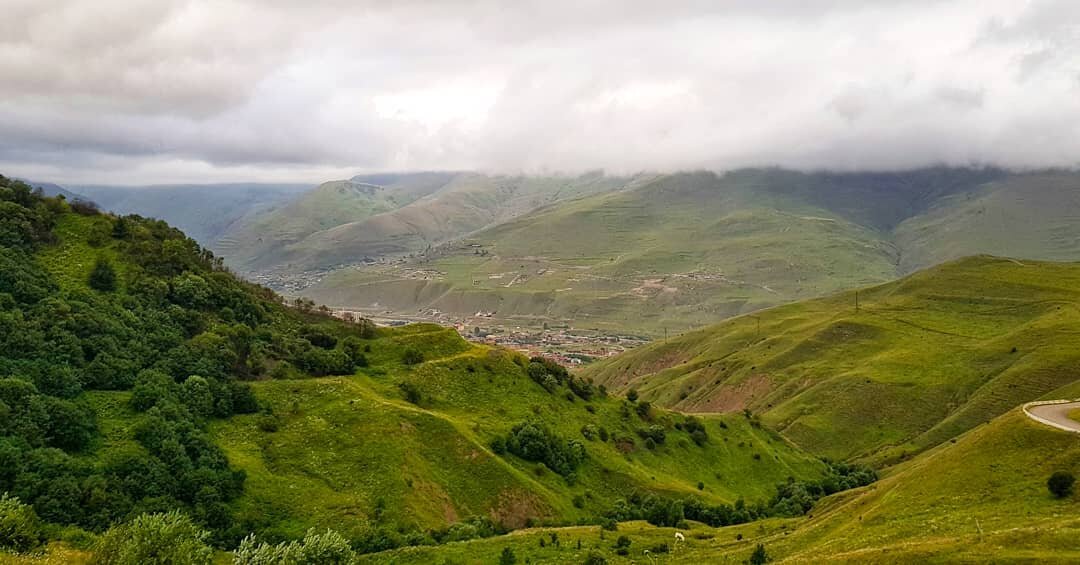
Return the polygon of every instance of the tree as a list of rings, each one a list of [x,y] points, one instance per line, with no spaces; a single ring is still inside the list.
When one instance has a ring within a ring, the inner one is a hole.
[[[516,557],[513,551],[510,547],[505,547],[501,553],[499,561],[499,565],[513,565],[517,562]]]
[[[1075,481],[1075,477],[1071,473],[1063,471],[1058,471],[1051,475],[1047,482],[1047,489],[1057,498],[1066,498],[1072,494]]]
[[[106,565],[139,565],[143,564],[180,565],[207,565],[212,562],[213,550],[206,542],[209,533],[196,526],[186,515],[176,511],[162,514],[142,514],[130,522],[111,527],[100,539],[95,549],[94,562]]]
[[[757,544],[748,561],[749,565],[763,565],[768,562],[769,558],[763,544]]]
[[[17,498],[4,494],[0,498],[0,548],[22,553],[31,551],[42,545],[43,537],[40,528],[40,522],[32,507],[23,503]]]
[[[88,281],[89,286],[96,290],[104,292],[110,292],[116,290],[117,276],[114,267],[107,259],[99,258],[96,262],[90,274]]]

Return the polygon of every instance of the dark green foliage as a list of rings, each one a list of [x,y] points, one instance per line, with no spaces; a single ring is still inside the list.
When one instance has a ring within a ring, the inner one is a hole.
[[[655,545],[649,549],[650,553],[655,554],[664,554],[669,553],[670,549],[669,545],[665,543],[662,543]]]
[[[510,547],[505,547],[500,555],[499,561],[499,565],[515,565],[517,561],[515,555],[513,551]]]
[[[203,428],[210,420],[261,409],[246,381],[266,374],[268,366],[295,367],[309,375],[348,374],[367,364],[362,338],[376,336],[373,324],[343,324],[315,313],[300,314],[286,309],[271,291],[243,282],[224,270],[220,260],[168,224],[132,215],[121,218],[99,214],[96,209],[42,197],[23,183],[0,177],[0,491],[16,496],[46,522],[76,525],[97,533],[142,512],[182,511],[210,532],[209,540],[222,545],[235,544],[240,536],[228,505],[243,489],[244,475],[229,468],[223,452],[211,443]],[[101,451],[98,427],[85,390],[131,390],[130,406],[137,414],[128,421],[131,444]],[[40,260],[57,241],[52,229],[63,219],[74,231],[61,245],[77,245],[80,232],[100,256],[87,280],[56,280]],[[76,207],[88,216],[84,219],[70,214]],[[120,286],[122,271],[124,292],[111,292]]]
[[[422,394],[419,388],[414,383],[408,382],[401,382],[397,385],[404,395],[407,401],[413,404],[419,405],[422,401]]]
[[[693,441],[699,446],[703,446],[708,440],[707,430],[701,420],[692,416],[688,416],[686,420],[682,424],[682,430],[688,433]]]
[[[769,558],[763,544],[759,544],[758,543],[747,562],[751,565],[763,565],[768,562]]]
[[[104,292],[110,292],[115,290],[117,286],[117,276],[114,266],[106,259],[98,259],[95,263],[89,276],[88,283],[90,287],[96,290]]]
[[[410,366],[419,364],[424,361],[423,353],[418,350],[409,347],[402,355],[402,362],[406,365]]]
[[[1069,496],[1073,493],[1075,478],[1073,474],[1063,471],[1059,471],[1052,474],[1047,481],[1047,487],[1051,494],[1057,498],[1065,498]]]
[[[605,557],[601,554],[594,551],[589,553],[584,562],[584,565],[606,565],[607,561]]]
[[[651,425],[646,428],[638,429],[637,432],[640,437],[647,440],[651,440],[654,444],[659,445],[664,444],[666,437],[666,432],[663,426],[657,425]]]
[[[540,462],[553,471],[568,478],[586,458],[585,449],[581,442],[574,440],[565,440],[559,437],[542,423],[536,422],[521,422],[513,428],[503,444],[505,451],[529,461]]]
[[[32,507],[20,502],[18,498],[12,497],[6,494],[0,495],[0,548],[18,553],[30,552],[38,548],[44,541],[40,522]]]

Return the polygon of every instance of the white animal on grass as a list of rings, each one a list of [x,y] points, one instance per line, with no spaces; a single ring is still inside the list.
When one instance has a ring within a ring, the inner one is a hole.
[[[684,535],[680,532],[675,532],[675,538],[676,542],[681,542],[685,541],[685,539]]]

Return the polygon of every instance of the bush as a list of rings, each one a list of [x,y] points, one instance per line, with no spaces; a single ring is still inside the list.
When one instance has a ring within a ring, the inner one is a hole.
[[[758,544],[755,548],[747,562],[752,565],[763,565],[768,562],[769,558],[763,544]]]
[[[187,516],[176,511],[163,514],[142,514],[130,522],[111,527],[101,538],[94,550],[94,562],[107,565],[137,565],[150,564],[173,565],[203,565],[212,563],[213,551],[207,543],[208,533],[195,525]]]
[[[1075,478],[1071,473],[1063,471],[1058,471],[1051,475],[1047,482],[1047,489],[1057,498],[1062,499],[1070,496],[1073,492]]]
[[[499,561],[499,565],[515,565],[516,561],[516,557],[514,553],[510,547],[505,547],[501,553]]]
[[[540,462],[553,471],[565,477],[570,477],[575,469],[586,459],[585,445],[576,440],[563,440],[540,422],[522,422],[514,427],[504,443],[506,451],[529,461]]]
[[[20,553],[30,552],[40,546],[43,542],[40,522],[32,507],[21,503],[18,498],[12,497],[5,493],[0,498],[0,548]]]
[[[330,529],[321,535],[311,528],[302,540],[271,545],[266,543],[256,544],[254,536],[247,536],[240,544],[234,554],[233,563],[237,565],[287,565],[300,564],[325,565],[344,565],[354,562],[356,554],[346,539]]]
[[[94,265],[92,270],[89,276],[88,283],[90,287],[96,290],[104,292],[110,292],[116,290],[117,276],[114,267],[107,259],[99,258]]]
[[[418,350],[410,348],[403,353],[402,360],[403,364],[410,366],[419,364],[424,361],[424,354]]]
[[[636,402],[638,399],[638,394],[636,389],[630,388],[626,394],[627,400],[631,402]]]

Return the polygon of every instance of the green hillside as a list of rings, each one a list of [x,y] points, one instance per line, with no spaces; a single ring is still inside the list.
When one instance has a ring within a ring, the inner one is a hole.
[[[243,271],[263,269],[281,265],[290,248],[313,234],[399,208],[440,189],[453,177],[449,174],[435,173],[420,173],[401,175],[358,176],[351,179],[327,182],[287,202],[259,213],[250,214],[220,234],[213,244],[214,249],[225,257],[232,266]]]
[[[807,518],[762,521],[719,529],[697,524],[683,530],[686,541],[675,546],[674,529],[658,528],[642,523],[621,523],[617,532],[603,532],[596,526],[524,531],[507,536],[430,548],[406,548],[368,556],[369,563],[427,563],[449,561],[466,564],[496,562],[507,547],[520,562],[544,563],[583,562],[589,555],[599,555],[611,563],[641,562],[649,558],[643,553],[665,543],[672,550],[668,553],[652,553],[654,561],[680,563],[745,563],[758,544],[762,544],[773,563],[1073,563],[1080,559],[1080,551],[1075,542],[1080,531],[1080,496],[1054,499],[1046,489],[1047,478],[1054,472],[1080,469],[1080,437],[1037,424],[1015,409],[895,468],[874,485],[821,500]],[[619,556],[616,547],[619,535],[629,539],[627,555]],[[1052,393],[1051,397],[1076,397],[1080,390],[1075,384],[1070,389]],[[553,532],[561,542],[557,545],[549,543]]]
[[[721,175],[701,172],[664,175],[622,190],[557,204],[482,231],[404,264],[376,265],[337,271],[302,293],[327,304],[409,314],[431,309],[467,320],[479,311],[495,312],[494,321],[504,325],[556,325],[658,336],[699,327],[754,310],[893,279],[947,260],[980,253],[1048,260],[1080,260],[1080,178],[1074,173],[1052,172],[1016,174],[996,170],[938,168],[895,173],[802,173],[777,169],[740,170]],[[341,237],[341,263],[346,263],[348,237]]]
[[[582,374],[619,392],[635,387],[644,398],[685,411],[731,412],[749,408],[801,447],[818,454],[883,462],[896,461],[931,447],[1077,378],[1080,358],[1080,265],[1009,260],[983,256],[955,261],[894,282],[858,291],[859,310],[855,310],[855,292],[782,306],[651,344],[586,368]]]
[[[288,309],[272,291],[238,280],[209,252],[165,223],[134,216],[119,217],[32,193],[27,185],[0,178],[0,461],[0,492],[17,497],[18,512],[32,512],[42,521],[26,544],[58,539],[85,550],[98,536],[138,517],[176,511],[188,516],[217,548],[231,549],[250,532],[269,542],[301,538],[312,527],[333,527],[360,551],[472,538],[536,523],[594,523],[634,516],[672,522],[689,503],[729,524],[793,509],[775,488],[786,480],[813,481],[839,471],[795,448],[759,422],[737,415],[692,417],[612,396],[554,363],[468,343],[451,330],[430,325],[378,329],[365,320],[345,324],[304,303]]]

